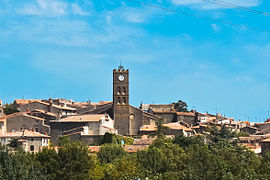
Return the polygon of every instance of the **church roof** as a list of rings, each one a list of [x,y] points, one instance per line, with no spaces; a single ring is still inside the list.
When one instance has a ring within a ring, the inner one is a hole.
[[[65,118],[63,118],[59,120],[52,120],[49,122],[98,122],[108,114],[87,114],[85,115],[79,115],[69,116]],[[109,119],[109,116],[108,117]]]

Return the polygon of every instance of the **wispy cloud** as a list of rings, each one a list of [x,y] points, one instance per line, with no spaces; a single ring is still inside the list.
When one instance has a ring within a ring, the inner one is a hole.
[[[220,29],[218,25],[216,24],[211,24],[212,29],[216,32],[219,32]]]
[[[225,6],[219,5],[218,5],[204,1],[200,0],[172,0],[172,3],[176,5],[185,6],[190,6],[194,8],[205,9],[223,9],[230,8]],[[254,7],[259,6],[260,2],[259,0],[224,0],[224,2],[235,4],[240,5],[238,6],[250,7]]]
[[[33,3],[26,3],[22,9],[18,9],[18,11],[20,14],[27,15],[31,15],[54,16],[58,16],[65,15],[67,12],[68,3],[64,2],[65,1],[49,0],[37,0],[37,2]]]
[[[85,16],[86,14],[86,16],[91,14],[92,13],[83,10],[78,4],[74,3],[72,4],[71,5],[72,9],[74,14],[79,15]]]
[[[69,3],[68,1],[56,0],[35,0],[37,1],[27,2],[20,2],[22,3],[22,7],[17,7],[17,12],[22,15],[28,15],[43,16],[48,17],[61,16],[73,14],[75,15],[86,16],[91,15],[91,10],[89,10],[89,8],[85,10],[77,3]],[[84,3],[90,7],[91,3]]]

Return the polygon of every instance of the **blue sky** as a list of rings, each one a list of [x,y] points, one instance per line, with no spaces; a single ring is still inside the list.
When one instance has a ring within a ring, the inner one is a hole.
[[[131,104],[137,106],[141,103],[170,103],[181,99],[187,102],[190,108],[195,108],[202,112],[215,113],[217,108],[218,112],[241,120],[261,121],[266,118],[270,109],[270,33],[231,26],[139,5],[130,2],[126,0],[79,0],[75,1],[47,0],[0,0],[0,71],[1,77],[0,98],[6,102],[11,102],[15,99],[24,98],[66,98],[81,101],[87,101],[112,100],[112,70],[118,66],[120,61],[125,67],[130,69],[130,98]],[[270,31],[270,16],[265,16],[216,5],[200,0],[145,0],[144,2],[151,3],[177,10],[217,19],[250,26]],[[260,11],[270,12],[270,2],[266,0],[223,0]]]

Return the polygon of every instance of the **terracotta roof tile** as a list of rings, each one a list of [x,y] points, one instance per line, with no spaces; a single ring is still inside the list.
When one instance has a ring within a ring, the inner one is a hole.
[[[170,123],[164,124],[162,125],[171,129],[178,130],[182,130],[180,129],[187,131],[193,131],[193,130],[182,125],[177,122],[173,122],[175,123]]]
[[[52,120],[49,122],[97,122],[101,120],[106,114],[87,114],[85,115],[79,115],[69,116],[65,118],[63,118],[59,120]]]

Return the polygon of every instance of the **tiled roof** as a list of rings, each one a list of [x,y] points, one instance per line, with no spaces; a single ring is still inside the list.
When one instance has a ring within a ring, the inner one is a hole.
[[[195,113],[191,112],[177,112],[177,115],[180,116],[196,116]]]
[[[106,114],[87,114],[85,115],[79,115],[69,116],[65,118],[63,118],[59,120],[53,120],[49,122],[97,122],[101,120],[105,115]]]
[[[140,127],[140,131],[156,131],[157,129],[158,128],[154,125],[143,125]]]
[[[40,102],[43,100],[35,99],[16,99],[14,102],[21,106],[27,104],[31,103],[32,102]]]
[[[260,141],[264,143],[265,142],[266,143],[270,143],[270,138],[267,138],[267,139]]]
[[[24,130],[24,132],[4,132],[0,131],[0,138],[9,137],[45,137],[49,138],[50,136],[42,134],[41,133],[27,130]]]
[[[133,143],[133,145],[151,145],[155,139],[153,138],[142,138],[140,139],[135,139]]]
[[[49,115],[49,116],[53,116],[56,117],[57,115],[53,113],[44,111],[44,110],[37,109],[34,109],[30,111],[33,112],[35,111],[38,112]]]
[[[135,153],[135,152],[143,150],[149,147],[149,145],[124,145],[123,147],[125,151],[131,153]]]
[[[20,116],[28,117],[34,119],[44,121],[44,119],[34,116],[29,115],[23,112],[19,112],[17,113],[16,113],[4,116],[0,118],[0,120],[3,119],[1,120],[6,119],[8,119]]]
[[[187,131],[193,131],[193,130],[182,125],[177,122],[173,122],[175,123],[167,123],[162,125],[171,129],[178,130],[182,130],[180,129]]]

